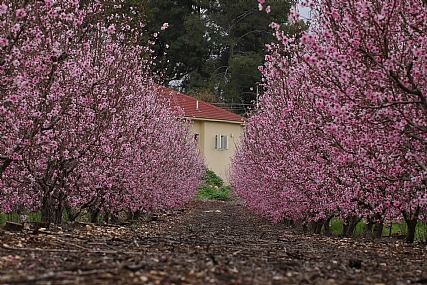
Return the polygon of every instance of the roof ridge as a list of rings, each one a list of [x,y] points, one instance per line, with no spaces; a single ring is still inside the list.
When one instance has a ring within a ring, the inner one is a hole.
[[[239,116],[243,118],[245,118],[244,117],[238,114],[232,112],[228,110],[221,108],[210,103],[196,98],[185,94],[178,91],[175,91],[178,93],[183,96],[188,97],[192,99],[203,103],[204,104],[209,105],[211,107],[218,109],[223,112],[227,112],[231,114]]]
[[[171,109],[174,107],[180,107],[184,112],[184,116],[187,117],[206,119],[222,120],[227,121],[244,122],[245,118],[242,116],[221,108],[199,99],[190,96],[183,93],[167,87],[158,84],[156,87],[158,88],[160,94],[167,95],[167,93],[170,97],[170,105]]]

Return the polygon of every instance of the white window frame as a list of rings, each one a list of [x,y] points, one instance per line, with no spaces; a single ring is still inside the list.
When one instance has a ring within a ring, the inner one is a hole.
[[[229,140],[227,135],[221,135],[217,134],[216,136],[215,134],[215,149],[220,150],[228,150],[228,148]]]

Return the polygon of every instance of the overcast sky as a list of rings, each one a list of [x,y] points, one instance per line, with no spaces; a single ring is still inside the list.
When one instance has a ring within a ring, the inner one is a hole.
[[[309,19],[309,15],[310,9],[311,8],[305,7],[298,6],[298,9],[300,13],[302,19],[307,20],[305,19]]]

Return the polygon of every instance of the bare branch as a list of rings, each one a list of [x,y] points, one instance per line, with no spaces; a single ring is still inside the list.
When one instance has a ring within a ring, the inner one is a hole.
[[[427,172],[427,166],[420,161],[415,155],[414,158],[414,159],[417,164],[425,171]]]

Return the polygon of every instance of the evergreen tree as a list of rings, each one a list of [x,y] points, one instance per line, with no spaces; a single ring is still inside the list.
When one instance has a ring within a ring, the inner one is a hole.
[[[157,57],[158,70],[162,71],[166,70],[163,76],[164,84],[168,85],[172,81],[180,81],[178,86],[183,87],[183,82],[187,83],[190,79],[190,75],[198,75],[204,77],[208,77],[203,70],[203,63],[210,57],[208,40],[205,35],[206,29],[202,16],[203,6],[192,0],[171,1],[167,0],[151,0],[148,5],[148,9],[152,15],[147,26],[148,30],[152,33],[157,32],[164,23],[168,23],[168,28],[160,33],[153,48]]]
[[[209,19],[213,24],[209,26],[217,29],[210,31],[217,43],[218,49],[218,58],[214,58],[213,66],[215,69],[211,70],[212,81],[214,89],[218,95],[228,102],[236,102],[249,104],[256,99],[256,86],[261,79],[261,74],[258,70],[258,66],[262,64],[266,50],[265,45],[274,41],[273,30],[268,26],[272,21],[281,24],[285,24],[290,6],[289,1],[267,1],[264,6],[271,6],[271,13],[267,13],[258,9],[258,1],[220,0],[218,1],[211,1],[211,5],[209,11]]]
[[[155,50],[158,57],[158,70],[167,69],[163,76],[164,84],[177,88],[184,92],[197,91],[210,91],[227,103],[251,104],[256,98],[257,86],[261,80],[261,74],[258,70],[258,66],[262,65],[266,51],[265,46],[275,40],[272,29],[268,26],[273,21],[286,27],[287,15],[291,5],[290,0],[274,1],[265,1],[264,7],[271,6],[271,12],[260,11],[257,0],[218,0],[214,1],[202,0],[169,1],[165,0],[151,0],[148,5],[148,9],[153,12],[153,16],[148,25],[149,30],[154,32],[160,28],[165,21],[169,24],[169,28],[161,33],[156,41]]]

